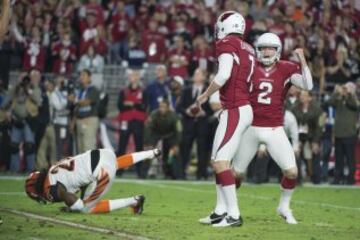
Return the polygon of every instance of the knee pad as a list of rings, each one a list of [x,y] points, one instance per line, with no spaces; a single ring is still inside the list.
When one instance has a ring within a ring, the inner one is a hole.
[[[19,143],[11,143],[11,154],[17,154],[19,151]]]
[[[24,145],[24,150],[25,154],[31,154],[35,153],[35,145],[33,143],[29,143],[27,141]]]

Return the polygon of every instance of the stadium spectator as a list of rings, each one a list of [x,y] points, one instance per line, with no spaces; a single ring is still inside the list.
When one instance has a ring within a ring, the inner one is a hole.
[[[321,114],[321,109],[317,102],[314,99],[311,93],[306,91],[301,91],[298,104],[295,105],[292,111],[295,116],[298,123],[299,129],[300,151],[300,158],[302,158],[298,161],[299,177],[299,183],[301,183],[303,179],[302,172],[302,160],[306,161],[307,172],[311,178],[311,181],[316,184],[319,184],[321,180],[320,155],[320,148],[321,128],[319,124],[319,118]]]
[[[150,115],[147,124],[148,134],[148,140],[152,146],[156,146],[157,144],[161,144],[163,153],[162,158],[162,165],[163,171],[165,178],[176,179],[183,178],[181,160],[179,154],[180,131],[178,123],[179,120],[177,114],[172,110],[171,110],[169,101],[166,99],[162,99],[159,103],[159,108],[153,111]],[[156,177],[156,168],[158,164],[154,158],[154,160],[149,170],[149,176]]]
[[[110,63],[120,63],[124,56],[128,50],[128,43],[127,38],[128,32],[132,25],[131,20],[127,14],[125,10],[125,3],[122,1],[116,1],[115,5],[116,10],[113,14],[111,18],[111,23],[109,24],[107,29],[110,42],[110,47],[109,51],[110,57]]]
[[[205,73],[213,72],[215,60],[213,51],[209,46],[204,37],[198,36],[200,37],[195,38],[193,42],[193,46],[192,57],[190,65],[190,73],[193,74],[195,70],[195,69],[200,68],[205,71],[207,72]]]
[[[5,87],[3,81],[0,80],[0,150],[1,154],[0,159],[0,172],[3,171],[7,170],[9,165],[11,153],[11,149],[9,131],[10,133],[11,128],[9,115],[7,114],[6,109],[3,108],[3,104],[5,100],[6,96],[6,92]]]
[[[45,60],[45,50],[43,45],[41,32],[39,28],[35,26],[31,27],[31,37],[28,37],[21,34],[16,24],[14,24],[12,29],[13,33],[16,38],[16,40],[24,45],[25,49],[23,59],[23,67],[25,71],[29,70],[33,68],[36,68],[40,70],[44,70]]]
[[[86,13],[86,20],[82,19],[81,19],[79,23],[79,27],[81,35],[80,44],[80,54],[84,54],[87,50],[87,48],[91,45],[93,40],[99,35],[98,26],[102,26],[98,23],[97,22],[97,18],[96,13],[92,12],[94,11],[90,11]]]
[[[53,65],[52,72],[56,74],[71,74],[73,71],[73,65],[77,58],[76,53],[76,48],[74,44],[72,44],[71,39],[70,33],[66,33],[62,36],[60,36],[60,40],[54,43],[52,49]]]
[[[197,68],[194,73],[191,86],[185,88],[182,93],[179,105],[179,110],[182,116],[182,123],[183,129],[181,143],[181,153],[183,164],[183,173],[185,177],[187,168],[190,162],[190,156],[194,140],[196,140],[197,151],[197,170],[196,179],[207,179],[208,175],[207,170],[210,151],[208,149],[209,125],[209,118],[212,113],[208,100],[203,104],[200,110],[194,103],[198,97],[207,89],[208,85],[206,82],[206,72],[200,68]]]
[[[70,94],[68,99],[70,102],[75,104],[75,110],[74,115],[76,123],[76,130],[77,152],[83,152],[89,149],[95,149],[96,147],[97,132],[99,123],[99,119],[97,113],[97,109],[99,96],[98,95],[98,91],[95,87],[91,85],[91,73],[87,68],[81,71],[79,80],[81,85],[79,90],[76,95]]]
[[[23,142],[23,148],[26,161],[26,171],[28,172],[34,170],[35,164],[35,134],[33,128],[33,121],[29,121],[38,115],[38,109],[41,104],[41,96],[39,91],[35,91],[32,87],[30,78],[25,74],[17,85],[16,85],[14,89],[10,89],[6,99],[3,104],[4,108],[8,111],[11,118],[12,127],[10,132],[11,146],[11,157],[9,169],[12,172],[17,172],[21,171],[20,158],[20,147]]]
[[[159,24],[157,20],[153,18],[153,19],[150,20],[149,25],[149,29],[145,29],[141,34],[141,44],[142,48],[146,54],[148,63],[160,63],[164,62],[165,58],[166,49],[165,40],[166,40],[164,34],[162,34],[159,30]]]
[[[47,101],[46,91],[43,84],[42,79],[42,73],[37,69],[32,69],[29,73],[29,75],[31,83],[31,87],[32,91],[36,92],[36,96],[40,98],[36,101],[39,103],[38,106],[38,114],[30,120],[33,129],[35,134],[35,145],[36,153],[38,149],[40,144],[41,139],[45,131],[47,123],[47,119],[46,117],[48,113],[48,106],[43,104],[44,100]]]
[[[55,163],[56,155],[56,147],[55,132],[53,122],[53,113],[52,108],[50,104],[50,97],[55,89],[55,83],[48,79],[45,83],[46,90],[45,95],[43,98],[41,109],[44,112],[40,114],[42,119],[42,124],[45,128],[40,140],[40,143],[37,152],[36,165],[36,169],[40,170],[41,169],[46,169]]]
[[[334,126],[335,144],[335,155],[336,159],[335,166],[335,171],[333,184],[339,184],[344,183],[352,185],[354,183],[355,163],[354,154],[356,139],[356,127],[358,116],[359,103],[355,94],[356,88],[354,84],[349,82],[349,83],[342,85],[336,85],[334,92],[329,102],[336,110]],[[345,164],[344,156],[346,158],[349,171],[346,180],[344,176],[344,168]]]
[[[183,78],[179,76],[174,76],[170,82],[171,100],[171,108],[177,112],[179,111],[179,106],[181,98],[182,92],[184,86],[184,82]]]
[[[55,132],[56,152],[56,159],[62,159],[65,157],[70,155],[71,153],[70,149],[71,145],[69,130],[70,116],[70,111],[68,102],[67,98],[69,94],[74,90],[68,87],[67,81],[64,77],[60,76],[55,79],[55,89],[50,93],[49,98],[49,104],[51,108],[51,112],[53,113],[53,120]]]
[[[159,104],[159,102],[163,100],[164,99],[169,99],[170,93],[169,86],[168,88],[167,81],[168,77],[167,76],[167,69],[165,65],[160,65],[156,66],[156,79],[149,84],[146,89],[146,93],[148,98],[148,102],[149,112],[151,112],[158,108]]]
[[[129,70],[128,75],[128,86],[120,91],[117,104],[119,112],[118,118],[120,125],[120,135],[118,147],[118,155],[124,155],[131,136],[135,137],[134,138],[135,146],[136,151],[143,151],[144,131],[144,122],[146,118],[147,98],[141,82],[141,72],[138,70]],[[137,163],[136,168],[137,174],[139,178],[146,178],[146,171],[144,163]]]
[[[97,73],[102,74],[104,70],[105,64],[104,58],[96,52],[93,46],[89,46],[89,47],[87,50],[86,54],[82,55],[78,66],[78,71],[80,72],[86,69],[90,70],[91,73]]]
[[[320,126],[322,126],[321,143],[321,178],[323,182],[328,182],[329,168],[329,163],[330,157],[333,147],[333,129],[334,123],[335,111],[334,107],[329,104],[329,97],[330,96],[326,95],[326,99],[322,106],[323,111],[320,117]]]
[[[134,31],[133,34],[129,34],[128,50],[124,55],[124,60],[126,61],[126,65],[130,68],[138,68],[138,69],[146,66],[146,54],[140,45],[141,45],[140,40],[138,36]]]
[[[173,47],[169,50],[167,55],[168,61],[169,76],[175,76],[177,75],[182,77],[186,80],[189,74],[188,71],[188,67],[190,59],[190,52],[186,50],[185,45],[184,38],[180,35],[179,35],[174,38],[174,43]]]

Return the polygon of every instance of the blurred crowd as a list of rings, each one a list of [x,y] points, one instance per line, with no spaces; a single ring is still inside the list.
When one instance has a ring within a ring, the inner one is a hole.
[[[304,177],[309,176],[313,183],[328,181],[329,158],[336,156],[333,183],[353,183],[356,163],[354,152],[357,141],[359,122],[358,117],[360,85],[360,2],[353,0],[320,0],[316,1],[298,0],[257,0],[253,1],[179,0],[120,1],[116,0],[18,0],[13,10],[9,33],[0,45],[0,127],[1,131],[0,160],[3,168],[14,172],[47,166],[52,161],[96,146],[96,130],[100,119],[106,116],[106,98],[100,98],[102,91],[91,85],[91,78],[96,74],[103,74],[105,64],[115,64],[127,68],[127,86],[119,91],[118,102],[118,131],[120,135],[117,151],[119,155],[125,153],[132,134],[136,151],[161,144],[165,152],[159,163],[145,163],[135,168],[139,177],[156,176],[159,169],[169,178],[186,178],[194,151],[196,153],[196,179],[206,179],[209,175],[208,167],[212,136],[217,123],[217,115],[221,107],[217,96],[212,96],[201,111],[191,106],[197,95],[204,91],[216,68],[214,56],[214,26],[217,15],[224,10],[237,10],[246,18],[245,40],[253,44],[261,33],[270,31],[279,35],[283,44],[282,59],[295,60],[292,51],[296,48],[303,48],[313,75],[315,88],[312,94],[291,89],[286,106],[297,119],[299,141],[297,153]],[[258,161],[254,161],[256,171],[249,171],[249,177],[256,182],[267,181],[269,173],[269,166],[257,166]],[[17,84],[11,88],[7,87],[11,70],[23,71]],[[142,73],[150,65],[155,65],[156,79],[144,79]],[[267,158],[266,149],[260,149],[258,157]],[[47,80],[42,74],[50,72],[56,77]],[[21,157],[26,159],[24,167],[19,164]],[[80,77],[70,78],[75,72]],[[194,141],[197,149],[192,150]]]

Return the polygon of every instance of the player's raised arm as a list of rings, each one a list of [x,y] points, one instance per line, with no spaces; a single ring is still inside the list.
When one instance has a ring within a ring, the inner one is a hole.
[[[313,86],[313,82],[311,73],[306,61],[306,59],[304,55],[303,49],[299,48],[298,48],[294,50],[294,52],[298,58],[300,62],[301,66],[301,75],[299,74],[293,74],[291,77],[291,83],[298,87],[303,89],[306,90],[312,90]]]
[[[2,42],[8,30],[9,21],[10,15],[10,0],[2,0],[1,8],[0,25],[0,42]]]
[[[233,65],[233,61],[234,59],[232,55],[228,53],[222,53],[218,58],[219,65],[217,74],[216,74],[214,78],[204,93],[199,96],[196,101],[197,104],[200,105],[204,103],[212,94],[220,89],[226,82],[229,78],[230,78]]]

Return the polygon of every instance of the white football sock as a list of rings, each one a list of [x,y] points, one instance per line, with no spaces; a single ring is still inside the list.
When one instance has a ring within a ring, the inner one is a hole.
[[[152,150],[147,150],[149,151],[144,151],[133,153],[131,154],[133,158],[133,162],[134,164],[141,161],[148,159],[150,159],[154,158],[155,154],[154,156],[154,151]]]
[[[281,193],[279,205],[279,208],[284,209],[290,209],[290,203],[291,197],[294,191],[294,189],[287,189],[281,188]]]
[[[240,210],[239,210],[237,198],[235,184],[231,184],[233,185],[223,186],[222,185],[222,189],[225,197],[227,208],[227,214],[232,217],[236,219],[238,219],[240,215]]]
[[[109,204],[110,210],[111,211],[122,208],[127,207],[133,205],[135,205],[137,202],[134,197],[130,197],[132,198],[127,198],[119,199],[109,200]]]
[[[216,189],[217,197],[216,206],[214,212],[219,215],[220,215],[226,212],[226,200],[222,189],[222,185],[220,184],[216,184]]]

